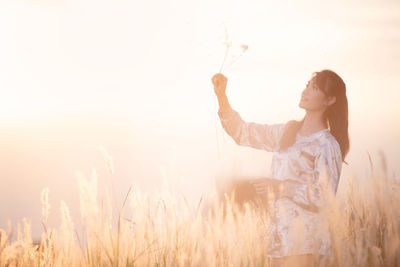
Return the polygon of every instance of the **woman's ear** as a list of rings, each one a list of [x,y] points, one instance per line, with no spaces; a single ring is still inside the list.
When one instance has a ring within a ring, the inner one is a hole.
[[[336,101],[336,97],[334,96],[330,96],[329,98],[328,96],[328,100],[327,104],[328,106],[333,105]]]

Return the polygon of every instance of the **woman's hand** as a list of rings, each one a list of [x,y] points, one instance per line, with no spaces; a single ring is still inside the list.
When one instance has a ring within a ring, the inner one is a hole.
[[[272,191],[272,192],[277,199],[282,193],[284,188],[284,186],[285,182],[280,180],[269,178],[258,178],[256,179],[251,179],[250,182],[253,186],[255,189],[257,194],[261,195],[265,195],[269,192],[267,191]]]
[[[217,96],[219,96],[225,94],[226,91],[227,79],[222,73],[217,73],[211,79],[214,86],[214,91]]]

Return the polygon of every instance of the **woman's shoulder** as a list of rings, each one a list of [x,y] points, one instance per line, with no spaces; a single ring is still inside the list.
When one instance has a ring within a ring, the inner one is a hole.
[[[329,152],[336,155],[341,157],[341,150],[340,145],[337,140],[332,134],[330,131],[325,131],[325,133],[323,134],[319,140],[320,145],[322,149],[320,150],[322,151]]]
[[[288,120],[288,121],[280,123],[281,127],[281,129],[282,133],[287,130],[294,130],[294,128],[299,122],[295,120]]]
[[[299,123],[299,121],[293,120],[289,120],[287,121],[284,123],[282,123],[286,126],[284,127],[289,127],[295,125]]]
[[[321,141],[326,144],[329,145],[336,147],[340,147],[338,142],[335,137],[329,130],[323,132],[325,133],[321,136],[323,137]]]

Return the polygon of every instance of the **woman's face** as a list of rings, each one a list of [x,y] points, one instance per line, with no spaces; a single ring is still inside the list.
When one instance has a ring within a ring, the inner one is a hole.
[[[316,79],[315,76],[309,80],[307,84],[305,89],[303,90],[301,99],[298,106],[307,110],[321,110],[325,109],[328,105],[333,103],[331,98],[330,97],[328,102],[328,97],[325,95],[323,91],[319,89],[316,83]]]

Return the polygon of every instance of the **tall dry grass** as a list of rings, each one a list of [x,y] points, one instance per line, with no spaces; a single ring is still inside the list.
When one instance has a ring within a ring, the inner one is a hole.
[[[0,266],[269,266],[266,258],[269,221],[268,202],[256,197],[253,190],[245,180],[233,179],[230,184],[218,189],[214,186],[212,195],[206,200],[202,199],[193,207],[188,204],[184,195],[176,195],[167,190],[160,191],[155,198],[133,186],[126,192],[124,202],[118,207],[111,205],[112,193],[100,197],[97,190],[98,177],[95,171],[89,179],[81,175],[79,182],[81,218],[85,236],[79,236],[75,228],[76,222],[72,222],[68,206],[63,201],[61,205],[62,222],[58,229],[49,228],[46,221],[49,213],[48,188],[42,191],[42,211],[43,233],[40,243],[36,244],[32,241],[29,221],[25,219],[21,225],[7,229],[0,229]],[[332,252],[319,266],[400,266],[400,188],[399,179],[388,176],[386,166],[376,171],[371,161],[371,173],[365,177],[343,177],[337,196],[330,201],[324,216],[328,223]],[[117,209],[118,217],[112,218],[113,209]],[[185,205],[180,207],[182,198]],[[15,232],[17,238],[12,238]]]

